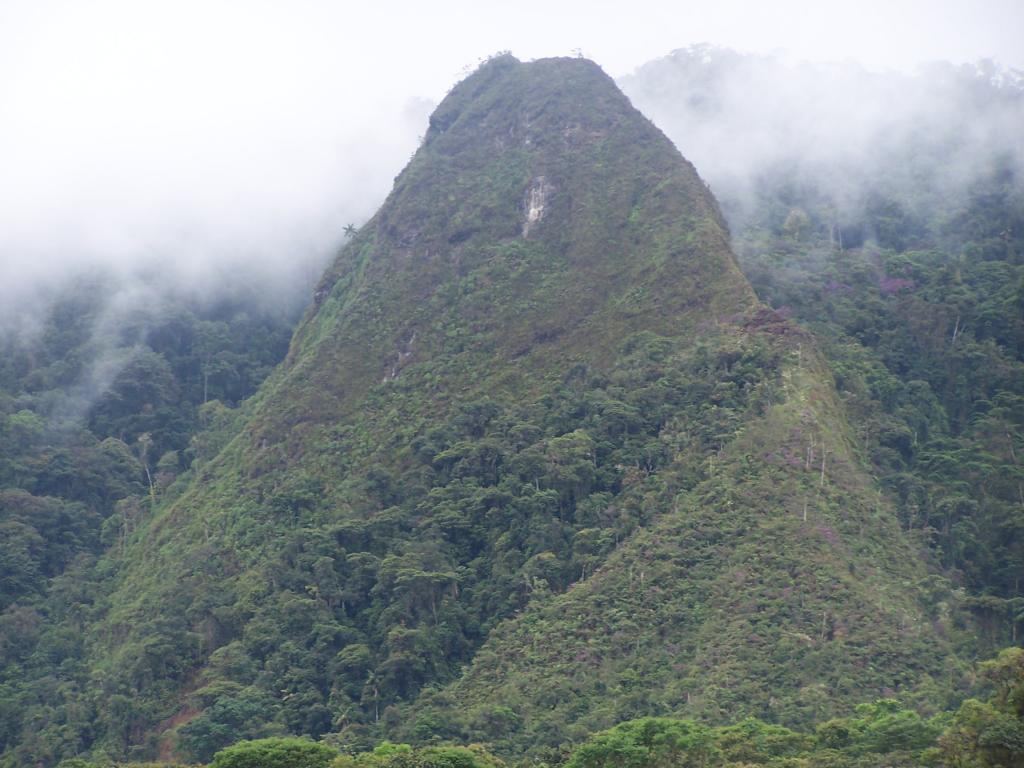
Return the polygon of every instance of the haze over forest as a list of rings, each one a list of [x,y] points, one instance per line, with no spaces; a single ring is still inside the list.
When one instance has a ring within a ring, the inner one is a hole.
[[[333,79],[319,80],[313,93],[291,93],[306,72],[287,72],[259,85],[301,103],[253,100],[239,108],[237,92],[224,104],[211,100],[201,120],[172,115],[160,92],[144,100],[152,112],[123,127],[120,139],[98,135],[109,126],[101,116],[87,114],[95,132],[68,142],[60,132],[50,137],[65,154],[46,157],[42,179],[10,141],[6,145],[15,174],[7,177],[6,227],[0,228],[0,330],[32,338],[51,303],[68,283],[84,278],[112,280],[94,327],[95,354],[62,418],[79,418],[129,358],[112,332],[129,317],[157,317],[172,298],[207,304],[261,297],[255,311],[296,318],[324,266],[343,241],[344,226],[363,223],[386,196],[391,180],[421,140],[434,102],[423,96],[383,96],[352,113],[352,101],[330,97]],[[784,53],[746,54],[708,45],[696,45],[646,63],[618,80],[625,91],[693,163],[718,197],[734,227],[746,226],[761,184],[780,182],[817,190],[830,200],[836,219],[856,220],[881,188],[898,195],[911,188],[930,190],[915,197],[920,208],[954,210],[974,180],[990,172],[995,162],[1009,158],[1018,171],[1024,155],[1024,81],[1020,72],[987,59],[969,63],[934,62],[906,71],[877,72],[855,62],[804,62]],[[179,134],[158,122],[166,119],[186,124]],[[18,177],[30,183],[28,193],[10,182]],[[242,128],[247,108],[257,128]],[[931,162],[937,151],[947,160],[941,167]]]
[[[315,0],[286,11],[268,3],[136,4],[109,0],[85,8],[63,3],[5,3],[0,12],[0,204],[0,323],[30,327],[53,286],[79,271],[112,270],[127,280],[120,304],[152,300],[147,283],[154,280],[209,297],[243,279],[285,296],[310,285],[337,246],[343,226],[364,221],[377,207],[422,137],[427,115],[453,81],[488,56],[509,48],[520,57],[587,54],[605,68],[670,137],[721,197],[748,194],[757,177],[798,154],[803,180],[830,186],[840,204],[856,204],[865,180],[887,168],[887,153],[919,131],[940,142],[956,136],[950,165],[934,183],[955,187],[1000,151],[1020,148],[1020,102],[1009,87],[986,110],[984,121],[971,120],[973,75],[1012,86],[1024,64],[1011,31],[1024,21],[1014,2],[862,4],[854,8],[837,3],[717,4],[715,8],[643,2],[623,14],[616,3],[498,4],[489,13],[459,1],[425,9],[412,2],[392,10],[342,9]],[[670,63],[643,65],[676,49],[707,44],[724,47],[701,77],[716,77],[714,105],[660,98],[658,78]],[[754,57],[730,62],[730,47]]]

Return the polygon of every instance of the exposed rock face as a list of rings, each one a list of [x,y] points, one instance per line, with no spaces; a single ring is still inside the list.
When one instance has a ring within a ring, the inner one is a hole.
[[[551,187],[545,176],[539,176],[532,181],[527,193],[525,209],[525,219],[523,223],[523,238],[528,237],[532,227],[542,220],[545,212],[545,206],[552,191]]]

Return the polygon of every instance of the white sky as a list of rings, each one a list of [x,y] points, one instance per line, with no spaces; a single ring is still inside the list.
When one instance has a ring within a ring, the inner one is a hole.
[[[706,42],[748,52],[787,51],[795,57],[819,60],[853,58],[872,68],[910,68],[920,61],[995,59],[1007,67],[1024,68],[1024,0],[751,2],[720,0],[657,2],[449,0],[398,2],[123,0],[0,0],[0,302],[18,286],[53,275],[70,263],[132,265],[171,258],[184,268],[201,269],[210,262],[274,264],[325,250],[335,244],[341,225],[372,214],[414,148],[429,106],[482,57],[506,48],[522,59],[581,51],[616,76],[679,47]]]

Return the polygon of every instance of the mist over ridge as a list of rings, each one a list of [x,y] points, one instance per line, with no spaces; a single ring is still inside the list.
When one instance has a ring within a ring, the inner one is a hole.
[[[95,196],[70,188],[64,218],[44,240],[37,239],[41,223],[11,195],[0,219],[0,332],[30,341],[63,291],[88,281],[100,286],[101,305],[83,321],[91,324],[93,358],[56,413],[62,423],[86,413],[168,307],[182,302],[201,309],[225,301],[296,320],[326,264],[344,240],[344,226],[364,222],[387,195],[392,180],[425,134],[433,101],[421,98],[384,100],[349,115],[345,106],[324,101],[320,120],[313,102],[304,97],[297,115],[283,117],[268,137],[240,138],[219,168],[196,165],[204,157],[159,157],[151,189],[135,188],[139,181],[115,175]],[[1012,173],[1011,185],[1020,195],[1024,178],[1024,77],[986,60],[970,66],[935,62],[912,73],[870,71],[860,64],[799,62],[784,54],[747,54],[700,44],[652,60],[617,81],[635,105],[657,125],[695,166],[722,205],[735,237],[744,227],[778,226],[779,222],[752,221],[752,211],[768,211],[762,200],[787,188],[795,206],[812,197],[820,206],[810,212],[817,225],[842,228],[888,197],[917,202],[910,216],[954,215],[976,180],[990,173],[998,162]],[[172,146],[168,136],[140,134],[121,161]],[[871,242],[876,233],[847,231],[846,238]],[[213,138],[234,127],[231,121],[212,125]],[[314,124],[307,130],[297,123],[302,116]],[[135,335],[117,331],[128,323]]]
[[[356,115],[324,100],[320,117],[310,102],[264,137],[239,138],[219,166],[200,167],[204,155],[177,155],[170,136],[148,135],[143,124],[131,143],[103,150],[112,163],[155,162],[147,188],[118,170],[93,169],[97,190],[51,188],[50,193],[68,199],[57,220],[44,220],[33,199],[40,191],[7,189],[0,219],[0,328],[31,328],[60,284],[96,271],[108,273],[134,294],[150,283],[208,300],[239,281],[260,286],[271,300],[292,301],[295,290],[307,290],[342,240],[343,226],[365,220],[383,200],[393,179],[423,136],[433,100],[411,97],[368,105]],[[698,44],[652,60],[617,81],[636,106],[660,127],[697,169],[724,206],[734,230],[743,223],[765,181],[814,188],[831,200],[838,216],[857,213],[875,193],[917,186],[929,192],[915,197],[938,207],[955,207],[958,197],[999,159],[1020,172],[1024,154],[1024,77],[987,60],[971,65],[929,63],[913,74],[871,71],[852,61],[832,63],[797,62],[785,54],[745,54],[721,47]],[[212,138],[221,141],[234,126],[212,124]],[[316,123],[309,131],[297,122],[303,115]]]
[[[915,198],[921,208],[950,211],[960,204],[971,185],[1001,163],[1014,171],[1018,189],[1024,180],[1024,74],[1001,68],[990,60],[959,66],[942,61],[920,66],[915,73],[871,72],[855,62],[827,63],[795,61],[784,55],[745,55],[723,48],[700,44],[651,61],[618,81],[622,88],[694,164],[724,206],[734,230],[746,224],[766,186],[790,186],[796,196],[809,189],[830,201],[837,219],[857,217],[879,195]]]

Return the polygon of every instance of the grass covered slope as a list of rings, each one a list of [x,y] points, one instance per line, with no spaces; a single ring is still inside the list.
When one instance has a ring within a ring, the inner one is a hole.
[[[379,213],[354,236],[324,277],[283,365],[209,444],[224,443],[218,456],[194,465],[167,502],[95,570],[103,589],[88,636],[89,672],[72,683],[37,692],[51,705],[68,754],[178,755],[203,762],[231,741],[287,732],[318,737],[333,731],[355,746],[395,733],[422,740],[464,732],[517,752],[638,714],[685,711],[717,718],[741,710],[796,723],[929,674],[944,691],[956,665],[941,634],[949,618],[860,465],[828,376],[805,337],[761,308],[736,265],[717,205],[694,170],[594,64],[573,58],[519,63],[507,55],[491,60],[451,92],[433,116],[424,141]],[[15,759],[41,759],[27,730]]]

